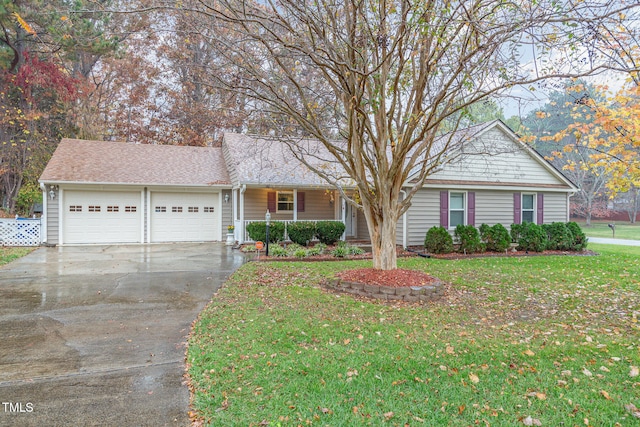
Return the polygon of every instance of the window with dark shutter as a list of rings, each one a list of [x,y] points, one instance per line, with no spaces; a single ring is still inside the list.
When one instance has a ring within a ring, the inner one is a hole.
[[[475,192],[467,192],[467,225],[470,225],[475,226]]]
[[[537,196],[537,224],[543,224],[544,222],[544,194],[542,193],[538,193]]]
[[[448,228],[448,221],[449,211],[448,206],[449,198],[448,191],[440,191],[440,225],[443,227]]]
[[[277,193],[275,192],[268,192],[267,195],[267,209],[271,212],[276,212],[277,210]]]
[[[516,224],[520,224],[521,222],[521,193],[517,192],[513,194],[514,202],[514,221],[512,221]]]
[[[297,212],[305,212],[305,193],[303,192],[297,192]]]

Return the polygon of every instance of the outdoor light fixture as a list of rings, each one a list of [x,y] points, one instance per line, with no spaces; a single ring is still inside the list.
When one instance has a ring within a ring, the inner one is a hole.
[[[51,185],[50,187],[49,196],[51,200],[54,200],[56,196],[55,190],[57,189],[57,186]]]
[[[230,198],[229,194],[225,194],[224,197],[224,202],[227,203],[228,203]]]

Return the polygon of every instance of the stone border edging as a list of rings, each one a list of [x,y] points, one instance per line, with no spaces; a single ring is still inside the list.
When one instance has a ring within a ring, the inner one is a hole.
[[[377,299],[391,301],[420,302],[426,302],[435,301],[441,298],[444,294],[444,287],[441,281],[437,279],[435,282],[429,285],[414,287],[396,287],[384,286],[355,282],[343,281],[338,278],[328,280],[324,280],[321,286],[337,291]]]

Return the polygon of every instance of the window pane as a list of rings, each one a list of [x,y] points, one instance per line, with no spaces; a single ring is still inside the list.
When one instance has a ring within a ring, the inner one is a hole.
[[[526,194],[522,196],[522,209],[526,209],[533,210],[534,208],[534,195],[532,194]]]
[[[460,224],[464,224],[464,211],[451,211],[450,214],[450,222],[449,227],[455,227]]]
[[[292,211],[294,203],[293,202],[293,192],[279,192],[278,195],[277,211]]]
[[[522,214],[522,222],[529,222],[533,223],[534,221],[534,212],[531,210],[527,211],[523,211]]]
[[[455,210],[460,209],[464,209],[464,194],[462,193],[451,193],[450,196],[450,209]]]

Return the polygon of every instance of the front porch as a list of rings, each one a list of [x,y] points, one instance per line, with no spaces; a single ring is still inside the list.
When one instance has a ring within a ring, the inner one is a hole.
[[[336,190],[327,189],[273,188],[261,188],[241,186],[232,190],[233,210],[234,239],[241,244],[252,241],[246,230],[248,224],[258,221],[265,221],[266,211],[270,212],[272,222],[283,222],[285,226],[285,239],[287,239],[286,228],[289,223],[300,221],[337,221],[345,224],[345,231],[343,239],[368,239],[368,233],[362,235],[362,228],[367,229],[363,214],[343,199]]]

